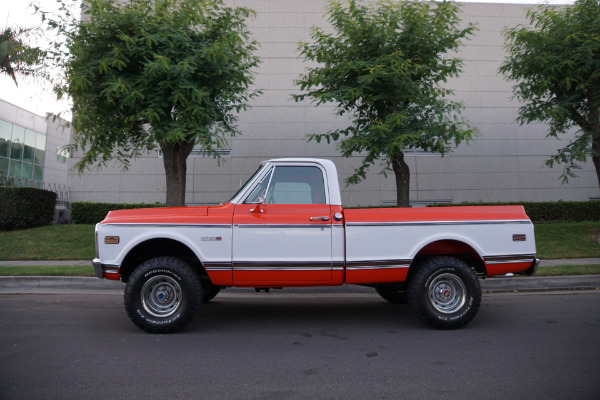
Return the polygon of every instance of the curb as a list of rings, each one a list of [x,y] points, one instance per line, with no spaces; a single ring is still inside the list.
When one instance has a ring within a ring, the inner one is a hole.
[[[124,285],[121,281],[103,280],[92,277],[52,277],[30,276],[10,276],[8,277],[0,277],[0,293],[22,294],[75,292],[80,293],[103,293],[114,292],[123,293]],[[576,276],[536,277],[497,277],[480,280],[481,288],[483,293],[537,292],[548,291],[600,290],[600,275],[580,275]],[[354,285],[344,285],[331,287],[284,288],[283,290],[271,291],[277,293],[314,293],[321,294],[374,293],[373,288]],[[228,288],[226,293],[255,293],[250,289]]]

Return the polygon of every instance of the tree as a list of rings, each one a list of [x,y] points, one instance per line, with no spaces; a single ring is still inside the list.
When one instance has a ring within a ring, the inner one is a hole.
[[[579,164],[591,156],[600,185],[600,3],[596,0],[578,0],[571,6],[561,7],[541,6],[528,10],[527,15],[530,26],[519,25],[505,31],[505,46],[508,56],[499,70],[510,80],[518,82],[512,87],[516,98],[524,104],[519,109],[518,122],[524,124],[538,121],[548,123],[547,137],[557,137],[573,128],[578,128],[571,140],[545,163],[551,167],[560,163],[566,164],[562,177],[566,183],[569,177],[576,176],[573,170],[582,168]]]
[[[6,74],[12,78],[16,85],[18,85],[17,79],[17,75],[32,76],[42,76],[41,72],[39,68],[44,56],[44,52],[40,48],[31,46],[26,42],[33,36],[39,34],[39,30],[35,28],[11,27],[6,27],[0,34],[0,71]]]
[[[449,78],[460,74],[462,62],[450,54],[457,50],[461,40],[471,34],[475,28],[470,24],[463,29],[458,28],[457,4],[446,1],[431,3],[407,1],[382,1],[364,6],[352,0],[346,2],[334,1],[327,6],[328,18],[334,32],[329,34],[323,28],[313,28],[312,37],[314,44],[300,43],[300,51],[306,60],[319,63],[298,78],[297,83],[305,93],[293,96],[298,101],[309,98],[319,105],[336,101],[338,115],[352,115],[352,126],[309,136],[309,140],[332,142],[340,140],[339,147],[343,156],[348,157],[356,153],[364,155],[361,166],[346,181],[347,185],[357,183],[366,178],[366,169],[381,159],[384,163],[384,172],[391,166],[395,175],[398,206],[408,207],[410,171],[403,155],[406,149],[420,149],[443,154],[448,151],[450,142],[459,143],[470,140],[475,132],[460,116],[462,103],[448,99],[454,93],[441,85]]]
[[[247,101],[258,94],[247,90],[253,81],[252,69],[260,62],[253,54],[258,44],[251,40],[244,21],[254,13],[250,9],[225,7],[222,0],[132,0],[125,2],[114,0],[95,0],[84,3],[81,21],[70,14],[62,19],[43,14],[49,25],[66,37],[67,52],[56,53],[55,57],[65,70],[65,81],[56,87],[59,97],[70,96],[73,102],[73,122],[75,147],[83,149],[85,153],[75,166],[80,172],[92,165],[104,166],[113,158],[127,166],[130,160],[158,146],[162,152],[167,184],[166,206],[183,206],[185,202],[186,160],[196,144],[213,157],[219,157],[217,150],[227,145],[227,137],[237,134],[235,113],[247,107]]]

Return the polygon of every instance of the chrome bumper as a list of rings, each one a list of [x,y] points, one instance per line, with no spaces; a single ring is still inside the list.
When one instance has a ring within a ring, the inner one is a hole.
[[[532,263],[530,267],[523,273],[527,275],[530,276],[534,275],[537,271],[540,263],[540,259],[536,258]]]
[[[102,264],[98,258],[94,258],[91,262],[94,269],[94,273],[97,278],[103,279],[109,275],[109,279],[112,275],[114,277],[113,279],[117,278],[119,269],[118,265]]]

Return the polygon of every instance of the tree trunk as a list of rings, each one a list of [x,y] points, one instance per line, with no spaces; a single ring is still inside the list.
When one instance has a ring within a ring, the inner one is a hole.
[[[400,153],[392,156],[391,161],[392,165],[395,175],[396,180],[397,200],[397,207],[409,207],[409,199],[410,177],[410,172],[409,168],[404,159],[404,155],[401,151]]]
[[[592,133],[592,149],[593,147],[592,157],[599,185],[600,187],[600,110],[596,107],[592,109],[590,117]],[[596,100],[593,104],[597,104],[598,100]],[[594,99],[600,96],[596,96],[592,99]]]
[[[599,186],[600,186],[600,132],[596,133],[595,131],[594,134],[592,138],[593,154],[592,159],[595,167],[595,171],[596,173]]]
[[[163,161],[165,170],[167,190],[166,191],[166,207],[181,207],[185,205],[186,179],[186,172],[187,168],[186,161],[194,146],[194,141],[189,142],[172,144],[160,144],[163,155]]]

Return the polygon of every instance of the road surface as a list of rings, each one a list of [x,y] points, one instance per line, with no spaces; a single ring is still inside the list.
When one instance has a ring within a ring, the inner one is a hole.
[[[225,291],[204,307],[183,333],[169,335],[153,335],[142,332],[127,319],[120,293],[88,294],[0,294],[0,399],[82,399],[133,398],[156,399],[401,399],[445,398],[460,399],[600,399],[600,291],[579,291],[485,295],[478,316],[464,329],[453,331],[432,330],[419,321],[406,306],[387,304],[376,295],[367,293],[301,294],[290,292],[255,293],[251,291],[241,293]]]

